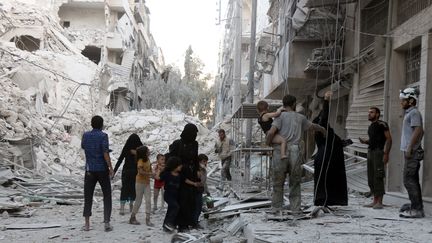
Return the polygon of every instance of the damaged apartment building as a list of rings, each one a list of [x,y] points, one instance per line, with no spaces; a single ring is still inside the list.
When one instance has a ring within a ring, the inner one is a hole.
[[[100,74],[100,86],[106,95],[100,95],[100,102],[106,105],[117,114],[123,111],[141,108],[141,90],[143,89],[145,80],[156,79],[162,68],[164,63],[162,52],[157,46],[150,32],[149,11],[142,0],[129,1],[119,0],[90,0],[86,1],[76,0],[63,0],[58,11],[59,18],[69,40],[79,48],[82,54],[103,68]]]
[[[82,122],[88,120],[88,115],[102,112],[105,108],[109,108],[113,114],[141,108],[141,91],[146,80],[159,78],[164,61],[161,51],[156,45],[149,28],[149,11],[143,1],[84,0],[40,0],[13,0],[0,3],[0,85],[0,157],[29,168],[38,168],[45,163],[44,168],[50,171],[58,167],[57,173],[64,170],[55,164],[76,160],[80,137],[86,125]]]
[[[403,113],[399,99],[399,91],[409,87],[419,88],[420,93],[418,107],[423,115],[425,133],[423,141],[425,157],[420,173],[420,183],[423,188],[425,202],[432,202],[432,166],[428,154],[432,149],[429,128],[432,121],[432,115],[427,112],[432,104],[432,68],[431,59],[432,2],[427,0],[384,0],[380,1],[362,0],[258,0],[257,21],[256,51],[254,77],[255,89],[254,93],[255,103],[261,98],[280,104],[283,96],[287,94],[294,94],[309,119],[313,119],[319,111],[319,104],[325,92],[329,90],[333,91],[330,114],[330,123],[340,137],[352,139],[353,144],[345,150],[358,156],[366,156],[367,147],[359,142],[358,137],[367,137],[367,130],[370,123],[367,116],[369,107],[376,106],[382,110],[381,118],[389,123],[393,139],[393,143],[388,170],[387,189],[389,194],[395,197],[408,198],[402,181],[403,157],[399,150]],[[225,27],[225,37],[221,52],[218,80],[219,94],[216,107],[219,122],[231,116],[245,100],[246,95],[245,80],[241,77],[248,71],[243,68],[248,62],[251,14],[250,8],[252,0],[230,0],[227,5]],[[305,135],[308,156],[314,151],[314,141],[310,135]],[[235,18],[240,18],[241,27],[236,23]],[[362,181],[367,181],[366,175],[361,174]],[[236,42],[236,38],[242,41]]]

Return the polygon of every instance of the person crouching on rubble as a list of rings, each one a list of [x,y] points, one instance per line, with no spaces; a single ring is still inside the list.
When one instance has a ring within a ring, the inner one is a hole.
[[[170,232],[174,231],[177,225],[176,220],[180,207],[178,199],[180,185],[184,179],[180,173],[182,169],[182,163],[179,158],[174,156],[169,158],[164,169],[160,174],[160,178],[164,183],[164,199],[168,206],[163,225],[163,230]]]
[[[136,215],[141,205],[143,196],[145,197],[145,202],[146,210],[145,208],[146,218],[146,226],[153,226],[150,220],[151,206],[151,198],[150,179],[153,175],[149,158],[150,153],[148,147],[144,146],[137,147],[137,169],[138,173],[136,176],[136,183],[135,187],[136,191],[136,201],[133,207],[132,213],[129,222],[131,224],[137,225],[141,224],[136,220]]]

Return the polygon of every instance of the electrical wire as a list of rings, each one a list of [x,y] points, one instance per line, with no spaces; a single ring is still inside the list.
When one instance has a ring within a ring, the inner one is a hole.
[[[416,37],[426,36],[428,35],[432,35],[432,32],[427,32],[429,31],[415,33],[413,32],[411,33],[407,32],[403,32],[405,33],[400,35],[392,34],[377,34],[365,32],[361,31],[346,27],[343,27],[343,29],[353,32],[358,33],[362,35],[365,35],[377,37],[394,38]]]
[[[73,79],[56,72],[39,64],[35,63],[24,58],[14,53],[9,51],[4,48],[0,47],[0,51],[7,53],[20,59],[21,60],[26,62],[32,65],[40,68],[55,75],[59,76],[66,80],[70,81],[76,84],[87,86],[91,86],[91,84],[90,84],[79,82]],[[94,81],[93,79],[92,81]],[[99,86],[98,88],[100,88]]]

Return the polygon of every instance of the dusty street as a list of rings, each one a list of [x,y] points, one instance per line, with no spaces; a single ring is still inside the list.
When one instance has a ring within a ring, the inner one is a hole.
[[[374,210],[361,206],[370,200],[355,194],[349,194],[350,205],[346,207],[334,207],[332,213],[319,213],[317,218],[300,220],[287,220],[280,222],[268,220],[272,215],[265,213],[270,211],[264,208],[241,211],[240,215],[246,225],[233,236],[226,230],[236,218],[226,218],[210,222],[201,217],[201,224],[206,229],[200,230],[193,230],[188,233],[197,237],[204,236],[208,238],[216,235],[223,236],[224,242],[245,242],[249,239],[255,238],[255,242],[426,242],[430,242],[432,238],[432,219],[428,216],[422,219],[399,219],[398,214],[398,205],[388,205],[382,210]],[[0,242],[7,242],[159,242],[170,242],[173,235],[162,231],[162,221],[166,210],[152,214],[152,220],[156,227],[148,227],[144,224],[136,226],[128,224],[129,214],[120,217],[118,212],[119,204],[118,199],[114,199],[112,219],[113,231],[107,233],[103,231],[103,216],[101,199],[99,196],[94,206],[91,231],[85,232],[81,230],[83,224],[82,205],[69,206],[51,205],[40,206],[31,218],[3,218],[1,223]],[[43,229],[27,230],[4,230],[9,225],[27,225],[34,224],[42,225],[57,224],[61,227]],[[310,202],[312,194],[304,193],[302,202]],[[140,212],[137,217],[138,221],[144,223],[144,213]]]

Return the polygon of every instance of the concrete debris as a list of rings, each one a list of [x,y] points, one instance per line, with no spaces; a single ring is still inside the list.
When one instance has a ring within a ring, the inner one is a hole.
[[[171,243],[201,243],[206,242],[206,237],[202,235],[194,235],[186,233],[178,233],[174,234],[171,240]]]
[[[12,224],[3,226],[3,228],[7,229],[8,230],[17,230],[34,229],[40,229],[57,228],[62,226],[59,224],[47,223],[49,224]],[[1,225],[0,227],[2,227]]]
[[[241,230],[242,230],[245,225],[246,225],[244,221],[241,216],[239,217],[237,217],[225,230],[229,233],[234,236],[235,235]]]

